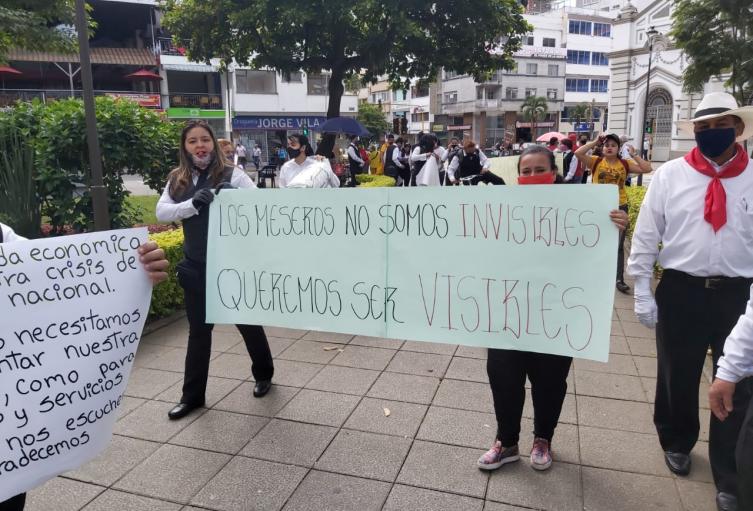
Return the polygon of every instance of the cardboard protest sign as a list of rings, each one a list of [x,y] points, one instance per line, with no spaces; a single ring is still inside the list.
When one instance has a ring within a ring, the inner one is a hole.
[[[609,211],[617,207],[617,188],[611,185],[574,187],[549,186],[432,188],[389,188],[346,190],[231,190],[220,194],[211,206],[208,248],[207,285],[207,317],[210,322],[258,324],[394,338],[535,351],[605,361],[608,357],[619,232],[609,219]]]
[[[148,239],[146,229],[141,228],[0,244],[0,502],[36,486],[61,473],[75,468],[98,455],[109,442],[150,304],[152,286],[135,250]]]

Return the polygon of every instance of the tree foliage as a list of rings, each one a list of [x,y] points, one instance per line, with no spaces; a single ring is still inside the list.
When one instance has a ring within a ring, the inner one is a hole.
[[[54,28],[59,25],[74,25],[74,0],[3,0],[0,4],[0,62],[6,62],[9,49],[14,47],[32,50],[74,52],[77,47],[75,32]]]
[[[532,137],[535,141],[536,135],[536,126],[539,121],[544,119],[548,111],[547,98],[540,96],[530,96],[526,98],[521,107],[521,112],[523,117],[526,121],[531,123],[531,129]]]
[[[368,103],[359,104],[357,117],[358,121],[368,129],[374,139],[379,139],[380,135],[384,133],[390,129],[390,126],[385,117],[380,105]]]
[[[220,58],[224,61],[287,72],[304,71],[310,73],[330,71],[328,117],[339,116],[345,78],[362,72],[365,83],[386,75],[395,88],[409,88],[411,78],[433,79],[442,67],[471,75],[480,80],[497,69],[511,69],[514,64],[512,53],[520,47],[522,35],[532,29],[522,17],[522,7],[514,0],[319,0],[304,2],[297,0],[166,0],[165,26],[184,44],[191,59],[198,61]]]
[[[568,116],[571,123],[580,123],[588,120],[590,122],[589,115],[588,115],[591,108],[587,103],[580,103],[568,108]]]
[[[671,34],[677,47],[683,50],[690,59],[690,63],[683,72],[684,88],[689,92],[699,92],[710,78],[730,74],[725,84],[740,103],[745,104],[748,95],[753,87],[753,4],[748,0],[678,0],[675,5]]]

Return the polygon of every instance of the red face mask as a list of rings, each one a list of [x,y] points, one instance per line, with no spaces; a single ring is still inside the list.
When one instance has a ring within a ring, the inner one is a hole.
[[[547,172],[539,174],[534,174],[526,176],[522,175],[518,176],[518,185],[535,185],[550,184],[554,184],[556,175],[552,172]]]

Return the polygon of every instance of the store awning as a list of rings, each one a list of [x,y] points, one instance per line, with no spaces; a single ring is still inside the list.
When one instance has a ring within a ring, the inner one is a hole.
[[[216,66],[204,64],[162,64],[162,67],[167,71],[197,72],[204,73],[209,73],[216,72],[220,69]]]
[[[109,64],[130,65],[143,67],[147,67],[156,65],[156,56],[148,49],[126,48],[90,48],[90,59],[92,64]],[[11,61],[40,62],[79,63],[79,57],[78,53],[66,54],[62,53],[39,51],[33,51],[21,49],[10,49],[7,59]]]

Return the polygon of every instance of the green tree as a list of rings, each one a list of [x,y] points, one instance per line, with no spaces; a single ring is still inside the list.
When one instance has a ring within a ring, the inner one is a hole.
[[[75,32],[54,28],[60,25],[73,25],[75,15],[74,0],[3,0],[0,4],[0,62],[6,62],[9,49],[14,47],[32,50],[74,52],[77,47]]]
[[[391,129],[380,106],[375,104],[363,102],[365,103],[359,104],[357,118],[369,131],[372,137],[373,138],[378,140],[380,135]]]
[[[683,50],[691,60],[683,73],[684,89],[689,92],[700,92],[711,77],[729,76],[725,83],[740,104],[746,104],[747,95],[753,87],[753,13],[749,0],[678,0],[672,14],[673,22],[671,34],[677,47]]]
[[[580,103],[572,107],[569,107],[569,118],[572,123],[581,123],[585,121],[591,122],[588,116],[590,106],[586,103]]]
[[[521,107],[521,112],[525,121],[531,123],[532,142],[536,140],[536,126],[537,122],[544,119],[548,112],[547,99],[541,96],[530,96],[526,98]]]
[[[515,64],[511,54],[521,46],[521,36],[532,29],[522,17],[522,8],[516,0],[410,0],[314,0],[307,2],[295,0],[166,0],[164,24],[176,38],[184,41],[190,58],[197,61],[219,58],[226,63],[235,62],[287,72],[302,70],[309,73],[329,72],[327,117],[339,116],[344,79],[363,72],[363,81],[375,81],[379,76],[387,75],[394,88],[408,88],[412,77],[433,79],[442,67],[469,74],[481,80],[497,69],[510,69]],[[330,150],[335,137],[329,137],[326,143],[320,145],[320,151]]]

